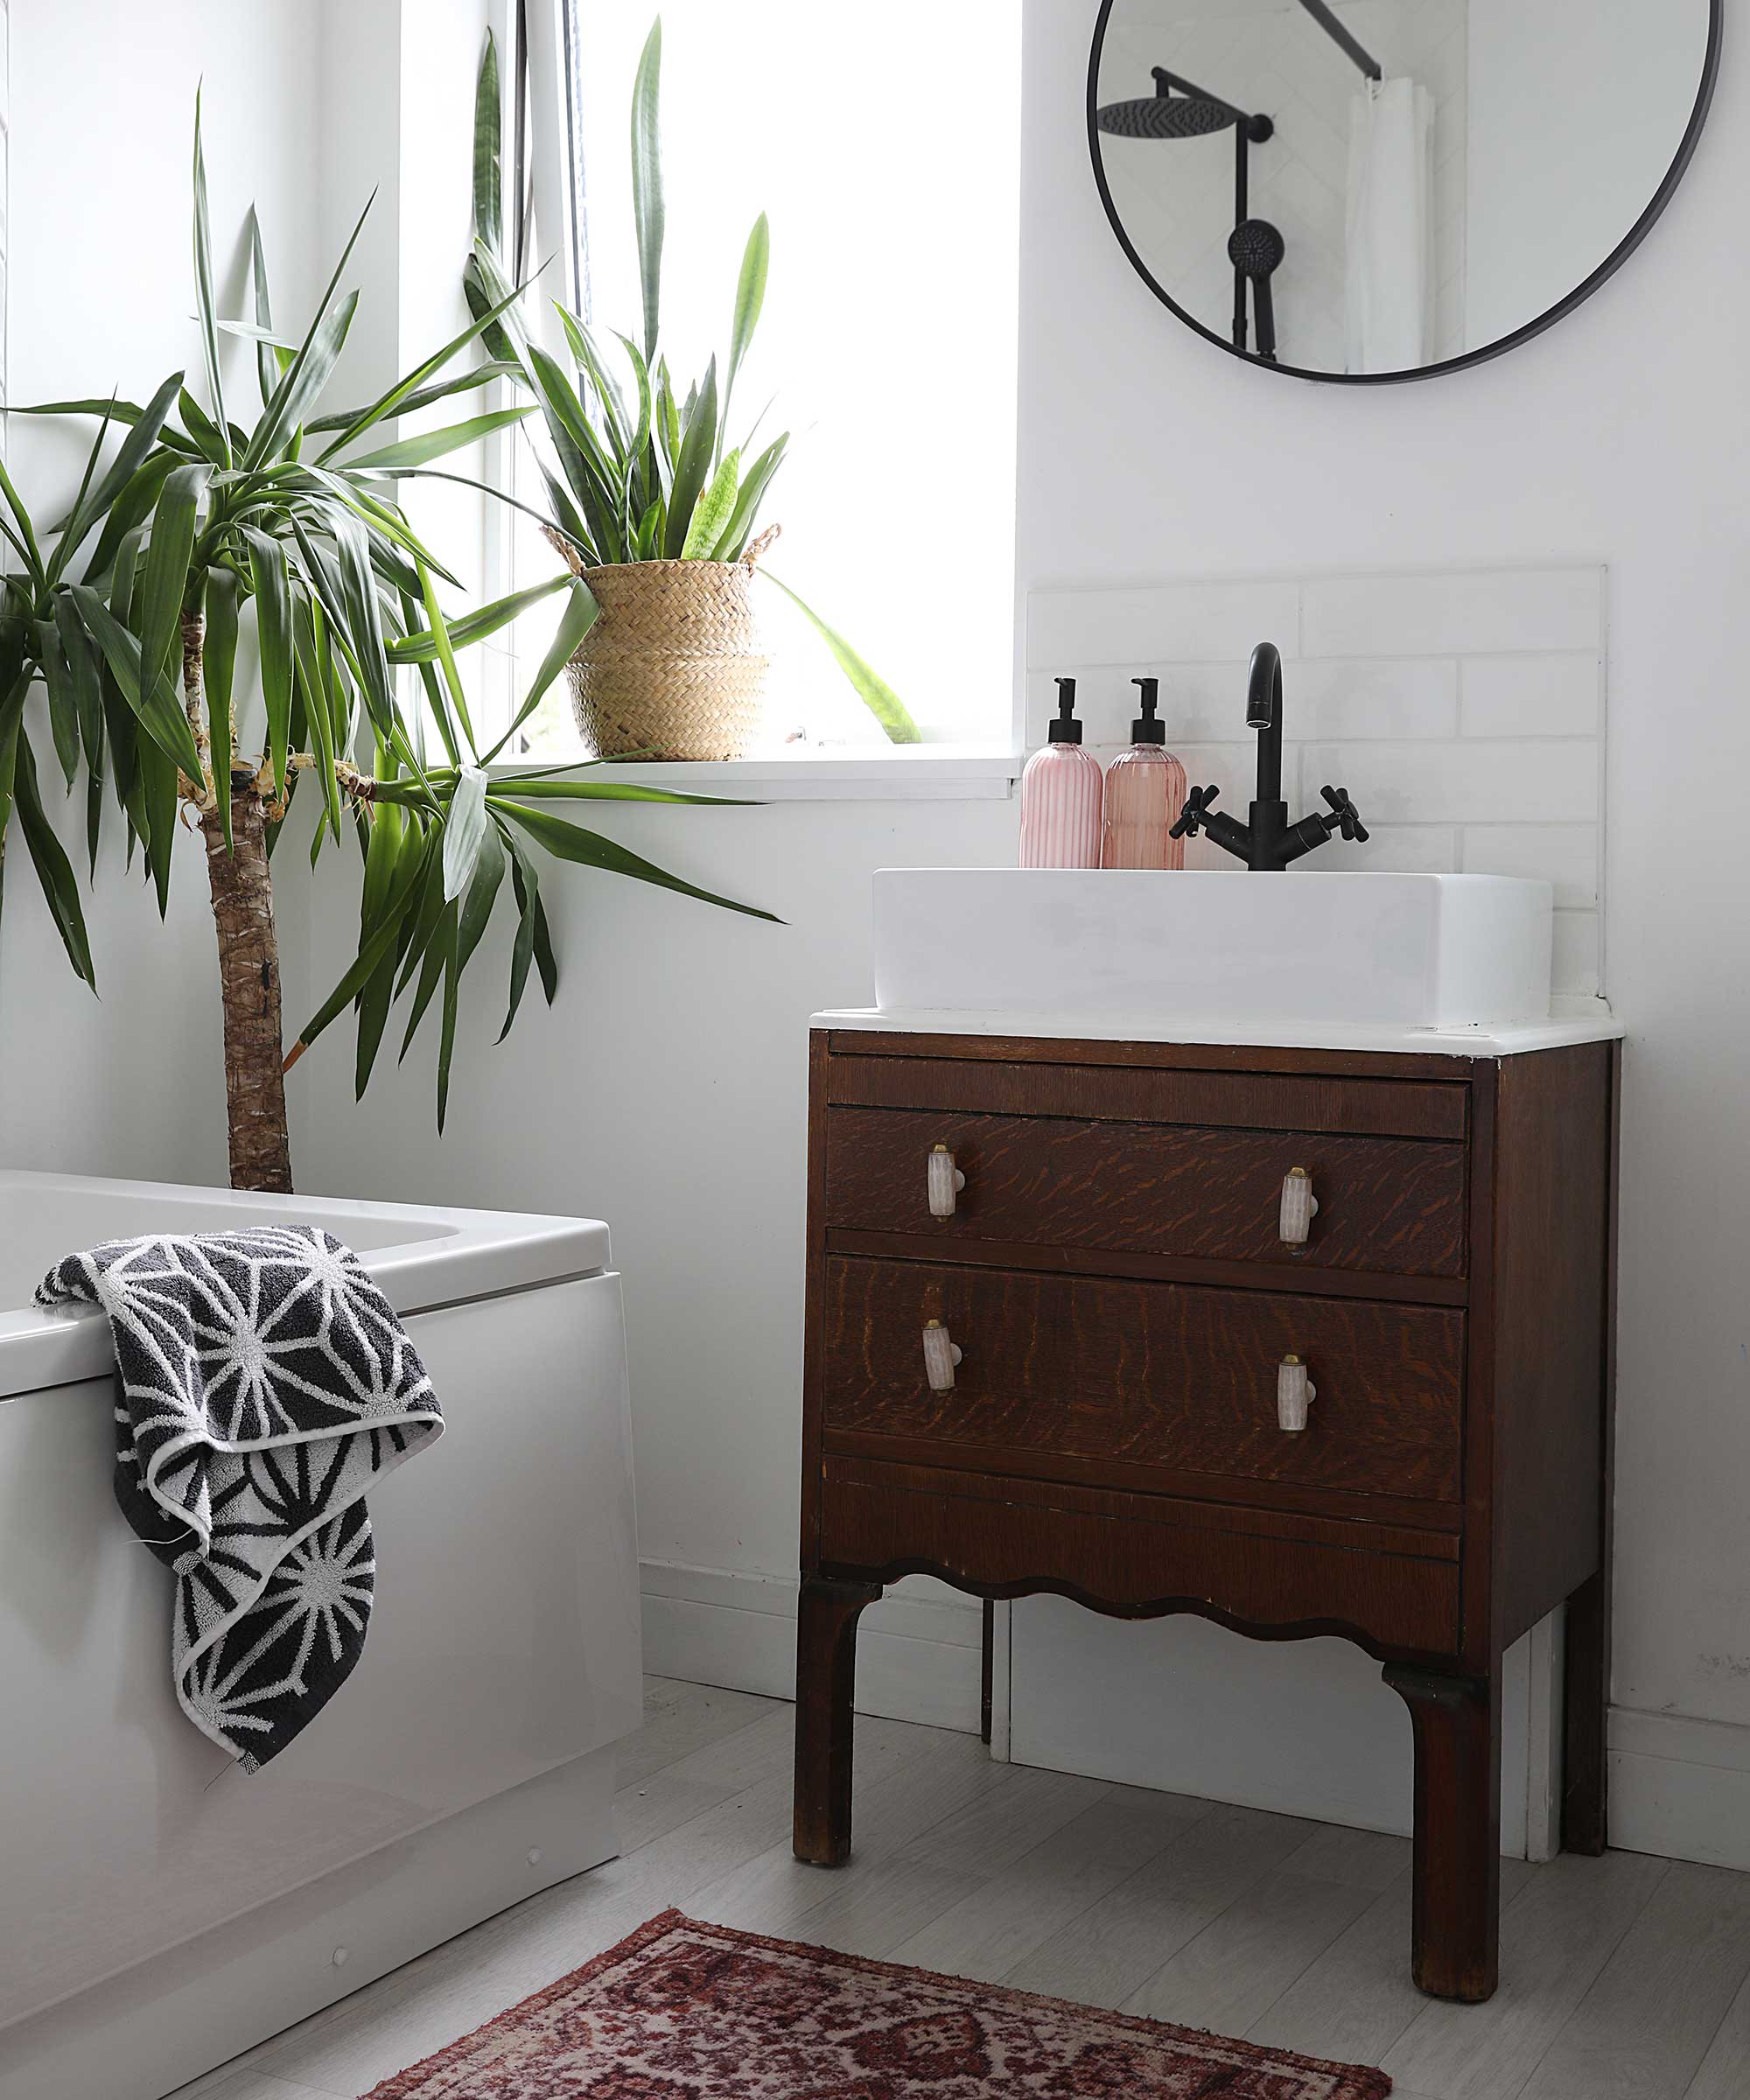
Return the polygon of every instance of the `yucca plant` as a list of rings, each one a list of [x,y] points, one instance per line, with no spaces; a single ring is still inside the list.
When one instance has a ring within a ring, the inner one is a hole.
[[[493,379],[496,367],[451,368],[508,310],[512,291],[367,406],[325,412],[321,402],[359,300],[341,285],[363,214],[300,340],[276,332],[256,214],[248,214],[254,318],[222,320],[215,311],[198,96],[193,158],[193,252],[206,401],[173,374],[143,406],[118,398],[51,402],[24,413],[97,417],[98,428],[73,506],[43,533],[0,461],[1,528],[14,564],[0,582],[0,855],[14,817],[75,972],[95,985],[77,878],[45,808],[32,689],[46,687],[46,730],[69,794],[83,767],[88,849],[94,878],[107,794],[112,794],[164,906],[186,816],[203,836],[222,981],[231,1180],[236,1186],[283,1191],[292,1186],[283,1073],[349,1006],[357,1012],[356,1087],[363,1094],[396,1003],[406,1000],[402,1055],[434,1006],[438,1015],[438,1121],[444,1122],[460,984],[508,882],[517,916],[504,1030],[514,1020],[532,968],[551,1002],[557,969],[533,850],[729,905],[573,822],[563,807],[592,801],[705,802],[558,768],[489,771],[596,616],[588,592],[566,573],[452,620],[439,597],[452,578],[396,501],[396,478],[526,415],[515,406],[385,444],[382,424]],[[303,782],[318,803],[311,857],[354,839],[362,871],[358,956],[284,1057],[270,862],[293,796]],[[507,733],[486,746],[472,718],[456,654],[554,593],[564,599],[556,637]],[[259,411],[240,422],[227,402],[219,348],[227,331],[253,340]],[[246,695],[235,676],[244,619],[257,629],[261,691]]]
[[[665,211],[660,129],[661,17],[650,29],[634,78],[631,123],[633,192],[642,305],[641,340],[616,331],[626,368],[622,381],[584,320],[557,301],[553,302],[572,368],[569,372],[523,318],[503,253],[500,85],[496,49],[489,34],[478,79],[475,148],[475,239],[463,278],[470,305],[498,361],[535,397],[542,435],[535,447],[548,505],[544,523],[579,570],[658,559],[740,563],[760,538],[762,508],[790,443],[784,431],[754,453],[760,416],[738,438],[732,414],[737,382],[760,320],[770,266],[770,229],[763,212],[752,228],[739,269],[726,357],[681,392],[661,346],[660,315]],[[803,612],[893,743],[919,742],[919,731],[901,700],[836,631],[763,566],[759,571]]]

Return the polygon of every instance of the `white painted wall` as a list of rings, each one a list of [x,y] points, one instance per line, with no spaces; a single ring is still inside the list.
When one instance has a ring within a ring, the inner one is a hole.
[[[1689,122],[1705,50],[1710,14],[1706,0],[1470,0],[1469,340],[1473,346],[1496,341],[1549,310],[1607,258],[1647,207],[1671,163]]]
[[[486,0],[346,0],[245,9],[206,0],[125,10],[99,0],[24,9],[12,31],[11,401],[149,393],[179,366],[203,396],[191,271],[190,160],[195,83],[204,79],[205,144],[220,312],[245,312],[248,276],[241,228],[252,199],[262,219],[278,326],[301,332],[366,200],[376,196],[346,276],[362,294],[332,398],[366,400],[466,322],[458,272],[468,239],[472,84]],[[74,981],[28,865],[14,865],[0,930],[0,1158],[16,1165],[181,1180],[225,1179],[223,1055],[214,949],[200,835],[179,839],[167,927],[137,868],[125,872],[114,807],[94,885],[86,902],[101,997]],[[94,424],[45,424],[12,416],[5,441],[10,469],[44,524],[74,488]],[[312,1005],[300,841],[275,864],[288,1025],[294,1030]],[[470,494],[426,484],[410,505],[466,580],[480,575],[481,506]],[[257,402],[251,352],[239,342],[227,349],[227,388],[235,410]],[[57,816],[77,866],[84,870],[83,786]],[[39,770],[53,800],[59,779],[46,736],[38,740]]]
[[[1034,584],[1294,571],[1313,550],[1332,567],[1605,560],[1611,566],[1611,743],[1606,788],[1612,1001],[1630,1024],[1624,1135],[1615,1701],[1629,1712],[1722,1721],[1741,1752],[1750,1721],[1750,1354],[1741,1252],[1750,1239],[1750,1104],[1740,1080],[1750,1005],[1750,897],[1732,826],[1706,821],[1750,772],[1750,718],[1740,702],[1742,584],[1750,548],[1740,476],[1750,415],[1738,350],[1750,317],[1750,283],[1718,269],[1733,239],[1750,161],[1744,125],[1750,55],[1729,44],[1714,119],[1670,211],[1633,263],[1574,318],[1506,360],[1441,382],[1375,390],[1310,387],[1240,365],[1189,336],[1154,302],[1106,231],[1088,172],[1081,86],[1095,7],[1036,0],[1028,6],[1024,159],[1019,584]],[[1619,1722],[1619,1841],[1732,1844],[1750,1858],[1750,1810],[1740,1764],[1735,1828],[1678,1830],[1670,1767],[1652,1784],[1659,1726]],[[1116,1714],[1125,1685],[1115,1672],[1104,1688]]]
[[[191,270],[190,166],[195,84],[205,74],[206,146],[220,296],[236,313],[244,276],[237,235],[253,195],[283,296],[294,312],[310,298],[316,228],[310,205],[320,158],[312,152],[318,46],[312,14],[302,8],[240,8],[223,0],[157,0],[150,8],[118,7],[101,0],[58,0],[14,10],[11,25],[10,399],[18,403],[120,391],[141,399],[177,367],[200,371]],[[0,957],[0,1158],[20,1166],[222,1180],[225,1167],[220,1008],[203,859],[197,835],[180,844],[167,928],[138,873],[123,872],[114,810],[88,917],[101,998],[74,979],[27,864],[9,870]],[[12,416],[5,439],[10,472],[45,525],[73,489],[94,424],[57,430]],[[52,802],[60,780],[46,737],[37,744],[44,788]],[[83,870],[82,790],[65,827]],[[232,356],[237,388],[255,385],[246,354]]]

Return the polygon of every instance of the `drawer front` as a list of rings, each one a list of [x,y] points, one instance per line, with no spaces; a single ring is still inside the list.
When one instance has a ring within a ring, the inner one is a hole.
[[[1416,1277],[1460,1278],[1466,1270],[1466,1152],[1463,1144],[1424,1140],[842,1107],[833,1107],[826,1119],[826,1220],[830,1228],[931,1236],[948,1245],[978,1240],[1168,1256],[1280,1263]],[[1288,1246],[1279,1238],[1282,1183],[1293,1166],[1307,1169],[1319,1206],[1305,1244]],[[950,1218],[931,1216],[927,1165],[935,1145],[947,1145],[965,1180]]]
[[[1356,1630],[1377,1648],[1447,1656],[1460,1645],[1460,1567],[1456,1560],[1399,1550],[1370,1550],[1313,1536],[1272,1536],[1258,1528],[1257,1512],[1124,1496],[1124,1513],[1053,1504],[1053,1492],[998,1478],[828,1460],[822,1486],[820,1564],[832,1572],[864,1576],[917,1566],[984,1588],[1060,1588],[1096,1605],[1132,1611],[1163,1603],[1199,1607],[1250,1628],[1277,1631],[1320,1626]]]
[[[823,1396],[827,1434],[906,1438],[940,1465],[970,1461],[1000,1471],[1004,1449],[1032,1454],[1026,1470],[1040,1471],[1040,1455],[1173,1467],[1186,1473],[1293,1483],[1440,1502],[1460,1502],[1464,1314],[1430,1307],[831,1256],[825,1269]],[[1317,1391],[1305,1432],[1284,1432],[1278,1420],[1278,1366],[1291,1353],[1304,1360]],[[928,1320],[941,1320],[963,1354],[950,1391],[933,1390],[926,1373],[922,1332]]]
[[[825,1096],[831,1105],[929,1109],[975,1114],[1067,1116],[1079,1119],[1163,1123],[1228,1128],[1464,1140],[1468,1130],[1468,1083],[1099,1065],[834,1054],[826,1060]]]

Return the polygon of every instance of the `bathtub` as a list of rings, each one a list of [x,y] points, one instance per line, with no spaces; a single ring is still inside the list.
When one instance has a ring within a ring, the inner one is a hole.
[[[289,1197],[0,1171],[0,2100],[158,2100],[158,2096],[514,1901],[612,1856],[612,1746],[640,1719],[638,1590],[621,1305],[605,1225],[584,1221]],[[107,1320],[32,1310],[32,1287],[59,1256],[111,1236],[236,1228],[257,1222],[310,1222],[349,1242],[407,1322],[444,1404],[445,1435],[370,1494],[378,1567],[374,1616],[357,1670],[310,1727],[262,1773],[247,1777],[181,1715],[170,1678],[170,1574],[133,1537],[111,1499],[112,1385]]]

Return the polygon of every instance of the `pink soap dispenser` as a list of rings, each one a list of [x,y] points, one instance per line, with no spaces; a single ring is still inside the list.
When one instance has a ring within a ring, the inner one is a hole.
[[[1158,679],[1142,676],[1132,681],[1141,690],[1143,712],[1132,724],[1130,747],[1114,760],[1106,774],[1102,864],[1106,868],[1175,870],[1184,867],[1184,843],[1169,836],[1186,799],[1186,778],[1182,764],[1165,748],[1166,725],[1157,718]]]
[[[1096,869],[1101,862],[1103,774],[1098,760],[1082,748],[1082,725],[1074,717],[1075,679],[1059,676],[1059,714],[1049,726],[1047,745],[1030,759],[1022,775],[1019,860],[1021,868]]]

